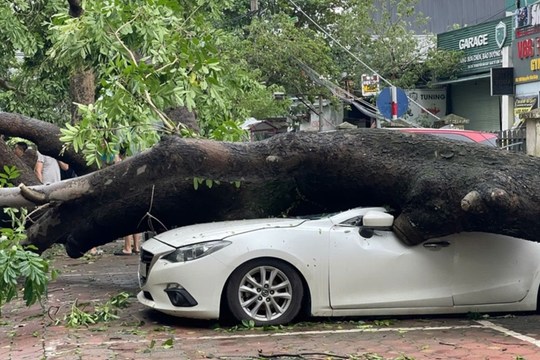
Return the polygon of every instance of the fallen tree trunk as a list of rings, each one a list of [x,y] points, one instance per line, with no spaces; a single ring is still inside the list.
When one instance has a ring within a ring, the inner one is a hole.
[[[540,224],[536,221],[539,217],[540,159],[487,147],[423,135],[375,129],[344,132],[320,133],[293,133],[278,135],[264,141],[251,143],[230,143],[185,139],[175,136],[167,137],[154,147],[115,165],[82,177],[46,186],[31,188],[44,196],[43,201],[51,207],[28,231],[28,241],[43,251],[55,242],[65,243],[68,255],[78,257],[91,248],[111,241],[123,235],[148,229],[148,212],[168,227],[212,221],[337,211],[364,205],[388,205],[400,213],[395,222],[395,230],[406,243],[413,245],[428,239],[465,231],[479,231],[509,235],[540,242]],[[30,205],[19,189],[1,189],[0,206]],[[205,179],[211,187],[199,183],[196,179]]]

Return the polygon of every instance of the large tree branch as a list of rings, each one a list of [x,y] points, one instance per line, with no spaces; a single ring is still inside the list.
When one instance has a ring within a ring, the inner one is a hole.
[[[98,169],[96,165],[88,167],[82,154],[74,152],[73,149],[67,149],[61,156],[60,154],[63,144],[59,139],[62,135],[59,127],[53,124],[23,116],[19,114],[0,112],[0,133],[9,136],[17,136],[31,141],[37,144],[41,153],[48,155],[67,163],[74,169],[77,174],[85,174]]]
[[[230,143],[167,137],[154,147],[115,165],[77,179],[32,189],[44,194],[51,204],[50,209],[28,230],[28,241],[43,250],[56,242],[65,243],[69,256],[80,256],[91,247],[112,241],[120,236],[148,229],[146,220],[148,211],[167,226],[178,226],[211,221],[313,213],[342,210],[365,205],[387,205],[397,210],[395,231],[407,244],[414,245],[429,239],[465,231],[498,233],[540,242],[540,206],[540,159],[475,144],[470,144],[422,135],[375,129],[367,129],[348,132],[281,134],[264,141],[252,143]],[[29,202],[17,189],[0,190],[0,205]],[[210,189],[196,179],[212,180]],[[147,209],[152,198],[152,210]]]

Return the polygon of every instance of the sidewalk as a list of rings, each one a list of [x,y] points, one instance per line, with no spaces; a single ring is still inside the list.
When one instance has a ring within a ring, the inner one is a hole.
[[[216,321],[196,321],[171,317],[143,307],[133,298],[129,298],[131,305],[120,313],[120,318],[107,324],[97,324],[89,327],[69,328],[61,321],[55,325],[55,319],[62,319],[76,301],[102,303],[121,292],[134,295],[138,292],[137,269],[138,256],[113,256],[113,252],[123,245],[119,242],[103,246],[104,254],[95,258],[70,259],[61,251],[55,249],[54,266],[63,273],[50,286],[49,297],[42,308],[39,304],[27,309],[21,300],[3,306],[0,321],[0,359],[14,360],[23,359],[175,359],[255,359],[262,355],[288,354],[278,359],[291,359],[299,353],[319,353],[319,355],[305,355],[305,359],[396,359],[404,355],[416,359],[475,359],[540,360],[540,342],[535,344],[540,338],[538,316],[530,321],[521,321],[528,318],[489,319],[483,323],[462,318],[400,319],[396,322],[376,323],[367,319],[334,319],[330,322],[323,322],[300,324],[277,331],[248,330],[244,331],[222,329],[216,332],[213,328],[218,326]],[[518,331],[525,328],[522,339],[505,329]]]

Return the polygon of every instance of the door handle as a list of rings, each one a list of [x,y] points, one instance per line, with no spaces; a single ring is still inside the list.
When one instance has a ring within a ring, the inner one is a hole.
[[[435,242],[425,243],[422,245],[426,248],[433,249],[444,247],[448,247],[452,244],[450,242],[446,241],[439,241],[441,242]]]

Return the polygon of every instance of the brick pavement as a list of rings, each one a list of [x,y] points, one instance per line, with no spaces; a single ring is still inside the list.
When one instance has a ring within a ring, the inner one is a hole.
[[[114,257],[113,251],[122,247],[120,243],[104,246],[105,254],[96,258],[70,259],[56,250],[50,253],[56,268],[63,271],[57,281],[50,284],[49,296],[42,308],[39,304],[27,309],[20,300],[3,306],[0,322],[0,360],[37,359],[175,359],[256,359],[259,355],[317,353],[324,355],[304,355],[309,359],[335,359],[342,357],[368,359],[375,353],[383,359],[396,359],[405,355],[415,359],[439,359],[540,360],[540,348],[531,342],[535,339],[540,340],[539,316],[524,316],[488,319],[489,323],[481,323],[460,317],[417,319],[399,319],[394,325],[378,327],[366,319],[349,319],[339,322],[323,322],[300,324],[277,331],[216,331],[211,328],[217,325],[215,321],[198,321],[173,318],[145,308],[134,299],[130,299],[132,304],[120,313],[120,318],[105,325],[99,324],[88,327],[68,328],[61,322],[56,325],[54,319],[62,319],[74,302],[104,302],[111,296],[124,292],[135,295],[138,290],[136,274],[137,257]],[[521,339],[504,333],[505,328],[526,336]],[[172,338],[172,348],[166,345]]]

